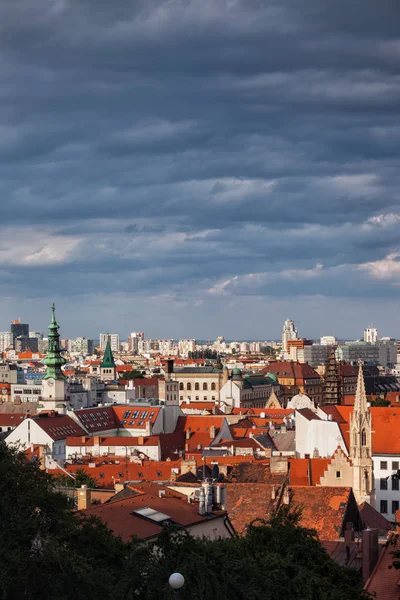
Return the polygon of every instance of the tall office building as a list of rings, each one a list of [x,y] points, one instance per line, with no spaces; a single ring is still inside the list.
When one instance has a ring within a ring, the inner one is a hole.
[[[297,329],[295,328],[294,321],[289,319],[287,319],[284,324],[282,334],[282,351],[287,354],[287,342],[290,340],[296,340],[297,338]]]
[[[100,350],[104,351],[106,349],[107,343],[108,341],[110,344],[112,352],[114,352],[118,353],[120,350],[120,338],[118,334],[102,333],[100,335]]]
[[[377,328],[372,325],[364,329],[364,342],[374,344],[378,341],[378,332]]]
[[[43,333],[38,331],[29,331],[29,337],[32,338],[37,338],[38,340],[42,340],[44,336],[43,337]]]
[[[10,328],[12,339],[12,344],[15,348],[15,344],[16,338],[20,337],[24,337],[28,338],[29,336],[29,325],[27,324],[21,323],[20,320],[16,320],[11,323],[11,328]]]

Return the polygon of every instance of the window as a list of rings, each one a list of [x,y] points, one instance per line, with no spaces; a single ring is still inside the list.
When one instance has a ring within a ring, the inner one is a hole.
[[[386,500],[381,500],[380,503],[380,512],[383,513],[387,513],[387,508],[388,508]]]
[[[160,477],[162,476],[162,472],[161,471],[157,471],[157,476]]]
[[[183,390],[184,389],[184,385],[183,382],[180,382],[179,387],[180,390]]]
[[[143,477],[143,472],[138,472],[138,476],[141,477]]]
[[[187,384],[187,390],[191,391],[191,384],[189,381]]]
[[[399,501],[392,501],[392,513],[397,513],[395,512],[399,510]]]
[[[394,491],[398,491],[399,489],[399,479],[395,478],[393,478],[392,481],[392,490]]]
[[[214,391],[216,390],[216,386],[215,382],[212,382],[211,385],[211,390]]]
[[[388,488],[388,483],[386,478],[381,478],[380,481],[380,490],[387,490]]]
[[[366,446],[366,432],[364,428],[362,431],[361,438],[361,440],[362,446]]]
[[[203,385],[203,391],[207,391],[208,389],[208,387],[207,382],[204,382]]]
[[[387,461],[380,461],[380,469],[383,470],[387,470],[388,467],[386,466],[388,465]]]
[[[128,419],[131,413],[131,410],[126,410],[128,411],[125,411],[123,415],[123,419]]]
[[[392,470],[396,470],[396,472],[399,468],[399,462],[397,461],[393,461],[392,464]]]
[[[180,401],[183,401],[183,396],[180,396]]]
[[[200,387],[198,382],[196,382],[195,385],[195,391],[199,391]]]
[[[341,478],[341,471],[336,471],[336,478]]]
[[[215,396],[212,396],[212,400],[215,401]]]
[[[196,396],[195,399],[197,402],[199,400],[199,396]]]

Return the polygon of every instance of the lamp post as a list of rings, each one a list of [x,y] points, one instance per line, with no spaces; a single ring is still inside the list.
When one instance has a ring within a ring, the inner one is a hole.
[[[185,582],[184,577],[179,573],[174,573],[170,576],[169,581],[169,585],[173,588],[174,592],[174,600],[178,600],[180,599],[180,595],[178,590],[182,588]]]

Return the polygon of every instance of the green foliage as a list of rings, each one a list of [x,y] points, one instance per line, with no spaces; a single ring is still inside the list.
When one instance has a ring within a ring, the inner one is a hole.
[[[63,473],[53,476],[53,479],[55,487],[75,487],[79,488],[83,485],[87,485],[88,488],[93,489],[98,488],[98,480],[94,477],[87,473],[83,468],[78,468],[74,476],[75,480],[68,476]]]
[[[376,399],[371,402],[371,406],[374,407],[389,407],[390,405],[390,401],[381,396],[378,396]]]
[[[276,350],[276,349],[270,346],[263,346],[261,349],[261,353],[265,355],[270,355],[275,356],[277,351]]]
[[[179,571],[184,575],[186,583],[181,592],[181,600],[278,600],[283,597],[287,600],[360,600],[364,598],[361,579],[355,571],[340,567],[330,559],[312,531],[298,527],[300,511],[290,511],[287,506],[274,515],[269,523],[259,521],[249,525],[247,536],[220,540],[196,539],[173,526],[165,527],[155,543],[146,543],[136,540],[128,544],[113,535],[105,525],[93,518],[83,520],[70,510],[64,497],[53,491],[53,480],[22,455],[10,450],[2,443],[0,447],[0,600],[147,600],[172,599],[173,593],[167,581],[172,572]]]
[[[165,528],[155,544],[151,545],[137,542],[133,547],[127,563],[127,568],[116,591],[116,600],[173,598],[173,594],[168,585],[168,576],[176,570],[185,576],[185,585],[180,592],[181,600],[278,600],[283,597],[287,600],[359,600],[369,597],[363,593],[363,582],[356,571],[341,567],[332,561],[317,539],[315,532],[298,527],[299,512],[292,512],[286,507],[273,516],[269,524],[260,521],[251,525],[245,537],[212,541],[205,539],[194,539],[184,532],[169,527]]]
[[[144,374],[146,373],[138,370],[131,370],[133,371],[128,371],[124,372],[120,375],[120,379],[128,380],[135,379],[144,379]]]
[[[68,507],[67,499],[63,495],[53,492],[53,479],[40,470],[38,464],[26,461],[24,456],[8,448],[1,442],[0,447],[0,550],[1,571],[0,580],[0,600],[81,600],[114,599],[113,590],[118,580],[127,554],[128,546],[115,536],[101,523],[93,520],[81,522]]]

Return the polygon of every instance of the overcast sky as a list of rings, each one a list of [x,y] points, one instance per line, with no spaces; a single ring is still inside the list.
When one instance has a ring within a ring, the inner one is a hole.
[[[116,331],[126,338],[130,331],[145,331],[147,337],[249,338],[268,339],[279,337],[285,317],[294,319],[301,335],[315,337],[326,333],[356,339],[370,322],[378,325],[380,335],[400,335],[399,300],[400,266],[400,45],[398,0],[112,0],[1,0],[0,5],[0,329],[8,330],[10,320],[19,317],[34,329],[44,329],[49,323],[51,302],[55,301],[63,335],[97,337],[101,331]]]

